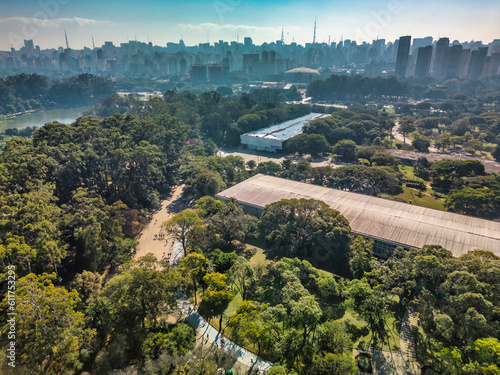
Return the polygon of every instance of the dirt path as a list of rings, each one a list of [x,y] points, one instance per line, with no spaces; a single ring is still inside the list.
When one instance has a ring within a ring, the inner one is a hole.
[[[139,235],[136,239],[139,241],[134,258],[138,258],[152,252],[159,260],[163,258],[169,258],[173,250],[174,240],[166,235],[163,239],[157,239],[160,235],[161,224],[166,221],[176,213],[179,212],[188,207],[183,201],[182,197],[185,186],[181,185],[174,188],[169,198],[166,199],[161,202],[161,209],[154,213],[150,222]]]
[[[396,120],[395,125],[392,129],[392,133],[393,137],[402,142],[404,142],[409,145],[413,144],[411,139],[407,137],[405,138],[402,133],[399,132],[400,126],[399,122],[397,121]],[[428,148],[430,152],[436,153],[439,151],[434,147],[431,146]]]

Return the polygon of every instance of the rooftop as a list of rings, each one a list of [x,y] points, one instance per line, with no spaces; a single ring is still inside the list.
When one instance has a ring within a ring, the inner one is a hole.
[[[299,73],[304,74],[309,74],[320,75],[319,71],[318,70],[302,67],[298,68],[295,68],[290,70],[285,73],[288,74],[295,74]]]
[[[440,245],[457,257],[475,249],[479,249],[493,252],[496,256],[500,256],[500,223],[491,221],[384,199],[290,180],[258,174],[218,194],[217,197],[228,198],[233,197],[243,204],[262,208],[271,203],[284,199],[316,199],[321,200],[344,215],[348,220],[354,233],[396,244],[420,248],[425,245]]]
[[[302,133],[302,129],[305,123],[308,121],[329,116],[330,115],[324,114],[314,113],[310,113],[310,114],[291,120],[254,131],[243,134],[243,136],[271,139],[280,140],[284,141],[294,136]]]

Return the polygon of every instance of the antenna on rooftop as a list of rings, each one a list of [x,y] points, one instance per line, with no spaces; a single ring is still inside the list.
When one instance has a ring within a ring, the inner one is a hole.
[[[314,29],[313,44],[317,43],[316,42],[316,16],[315,18]]]
[[[94,50],[95,48],[94,37],[92,35],[92,44]]]
[[[67,35],[66,30],[65,31],[65,36],[66,46],[68,50],[69,48],[69,47]]]
[[[282,25],[281,41],[284,45],[284,29]]]

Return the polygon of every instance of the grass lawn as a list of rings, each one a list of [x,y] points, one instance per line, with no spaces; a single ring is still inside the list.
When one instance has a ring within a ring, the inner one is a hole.
[[[445,210],[444,205],[444,201],[436,198],[432,196],[427,194],[423,194],[421,198],[417,196],[418,190],[413,188],[403,187],[404,192],[394,197],[401,198],[409,203],[411,198],[412,203],[421,206],[441,210]]]
[[[343,317],[337,320],[339,322],[345,322],[347,326],[347,332],[349,332],[353,341],[353,347],[358,348],[363,341],[367,345],[370,341],[372,335],[366,327],[366,323],[359,318],[357,316],[351,309],[347,309],[345,312]],[[390,328],[389,335],[389,342],[384,344],[382,348],[378,348],[376,349],[399,351],[400,349],[399,326],[395,322],[395,318],[388,318],[387,324]]]
[[[426,183],[426,181],[419,177],[415,176],[414,171],[414,167],[410,166],[406,166],[400,165],[399,167],[405,178],[410,180],[419,181],[425,183]]]
[[[270,260],[268,260],[264,250],[261,246],[263,245],[261,244],[253,243],[255,244],[247,244],[246,247],[246,251],[255,252],[255,253],[249,260],[253,267],[260,266],[264,266],[270,263]]]
[[[403,186],[404,192],[396,196],[398,198],[403,198],[408,204],[411,198],[412,203],[421,206],[440,210],[444,210],[444,200],[438,199],[431,195],[434,191],[431,189],[427,189],[425,193],[420,197],[417,195],[419,191],[415,189]],[[400,165],[399,167],[401,171],[406,179],[424,183],[428,186],[428,182],[414,175],[414,168],[410,166],[404,166]]]

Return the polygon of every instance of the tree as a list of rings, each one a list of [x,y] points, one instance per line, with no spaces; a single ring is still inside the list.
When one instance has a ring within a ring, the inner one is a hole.
[[[460,213],[482,217],[488,217],[492,215],[497,216],[500,211],[500,198],[498,194],[495,190],[487,190],[483,188],[476,189],[469,187],[467,187],[461,190],[452,190],[448,196],[444,204],[447,210]]]
[[[403,135],[404,139],[404,144],[406,144],[406,138],[408,134],[414,132],[415,130],[414,120],[413,117],[409,116],[405,116],[404,118],[400,120],[400,130]]]
[[[174,326],[169,333],[158,332],[149,334],[147,339],[143,343],[142,348],[143,354],[145,358],[157,359],[164,352],[175,355],[186,355],[193,347],[196,339],[194,329],[186,323],[179,323]]]
[[[306,345],[306,341],[315,330],[322,316],[322,311],[314,296],[309,295],[305,295],[297,301],[290,301],[290,316],[292,323],[297,327],[302,328],[302,342],[301,346],[302,348]]]
[[[254,287],[257,280],[255,275],[255,271],[250,263],[245,257],[240,256],[236,258],[236,259],[233,265],[229,271],[229,281],[236,291],[238,291],[244,301],[247,300],[248,294],[252,289]]]
[[[329,320],[324,323],[318,327],[317,338],[317,352],[326,352],[336,354],[342,354],[351,350],[353,344],[349,336],[346,332],[344,327],[341,323],[334,321]]]
[[[258,164],[257,171],[255,172],[259,173],[271,175],[273,176],[279,173],[282,169],[282,167],[278,164],[272,161],[265,161],[267,162],[262,162]]]
[[[274,366],[273,366],[267,371],[267,375],[297,375],[297,373],[295,371],[291,370],[289,370],[286,366],[276,365]]]
[[[364,276],[365,272],[370,272],[372,269],[371,263],[372,259],[373,240],[364,238],[359,235],[351,246],[350,263],[350,268],[354,278],[360,279]]]
[[[222,208],[222,202],[219,200],[217,200],[210,196],[204,196],[195,201],[195,205],[197,214],[202,218],[210,217],[216,213]]]
[[[500,161],[500,145],[497,145],[493,151],[492,150],[492,155],[496,161]]]
[[[244,300],[231,317],[228,324],[230,326],[238,341],[243,344],[252,344],[257,346],[257,355],[261,355],[262,351],[268,349],[271,343],[270,336],[268,330],[270,329],[269,324],[264,318],[264,314],[268,309],[267,304]]]
[[[368,147],[361,147],[357,149],[356,156],[357,159],[365,159],[370,163],[370,167],[372,164],[372,159],[371,161],[372,156],[379,152],[380,148],[378,147],[370,146]]]
[[[412,142],[412,146],[418,151],[422,152],[426,152],[430,151],[427,149],[430,147],[430,143],[429,140],[424,137],[420,135],[415,135],[415,136]]]
[[[345,294],[349,299],[349,303],[357,314],[366,322],[368,327],[372,334],[370,341],[376,347],[383,344],[388,339],[388,328],[386,322],[389,316],[388,301],[384,291],[380,285],[372,289],[367,280],[364,278],[360,280],[355,279],[350,282]]]
[[[181,242],[184,252],[184,256],[188,255],[187,254],[187,250],[189,246],[190,235],[195,227],[202,225],[203,221],[198,216],[194,210],[190,209],[186,209],[176,214],[170,219],[161,225],[162,229],[168,233],[174,236],[175,239]]]
[[[290,153],[298,153],[299,155],[306,154],[309,152],[308,141],[308,135],[304,133],[295,136],[286,141],[286,151]]]
[[[130,254],[130,249],[135,247],[136,242],[129,239],[124,239],[121,223],[125,222],[122,214],[128,207],[118,202],[112,205],[106,205],[101,196],[94,191],[79,187],[72,195],[72,204],[62,206],[65,212],[64,219],[64,224],[67,235],[74,251],[72,255],[77,263],[83,263],[84,267],[92,271],[102,271],[108,267],[114,268],[123,262],[123,257]]]
[[[347,247],[350,240],[350,228],[348,222],[339,212],[332,209],[324,202],[311,199],[292,199],[279,201],[266,206],[259,222],[260,233],[266,240],[271,250],[281,255],[307,257],[315,254],[328,257],[333,261],[334,258],[342,264],[347,252]]]
[[[207,286],[204,295],[204,301],[215,316],[219,316],[219,331],[221,331],[222,327],[223,312],[234,296],[234,294],[230,292],[226,281],[227,277],[219,273],[213,272],[205,275],[203,279]]]
[[[18,275],[26,275],[32,272],[40,273],[50,269],[58,273],[58,269],[66,255],[68,245],[63,242],[60,226],[61,222],[62,210],[54,204],[56,199],[53,194],[53,186],[43,185],[25,194],[11,193],[0,191],[0,205],[3,218],[0,224],[0,258],[4,266],[11,264],[15,265],[18,270]]]
[[[71,285],[78,293],[81,300],[80,306],[80,310],[83,310],[90,306],[95,299],[98,298],[102,288],[102,278],[99,274],[84,270],[81,274],[77,274],[74,279]]]
[[[113,278],[105,285],[102,295],[111,316],[115,330],[128,333],[131,340],[138,340],[146,334],[148,330],[157,326],[159,318],[173,311],[177,304],[174,294],[180,285],[178,277],[171,271],[160,271],[156,269],[160,266],[154,256],[148,255],[132,263],[128,269]]]
[[[252,216],[244,214],[243,210],[239,203],[236,200],[232,199],[224,203],[220,209],[212,216],[208,220],[208,224],[207,228],[212,240],[212,248],[219,248],[223,250],[232,250],[237,246],[236,241],[244,242],[250,230],[256,223],[256,219]]]
[[[206,272],[207,261],[204,256],[198,253],[193,252],[184,257],[179,260],[179,266],[183,275],[188,279],[190,283],[190,287],[193,291],[194,296],[195,300],[195,306],[197,306],[197,295],[198,287],[205,276]]]
[[[343,160],[350,161],[351,161],[355,160],[356,156],[356,145],[354,141],[345,139],[340,141],[333,147],[332,152],[337,155],[341,156]]]
[[[85,359],[88,354],[88,344],[93,335],[92,331],[84,329],[84,314],[77,311],[77,306],[80,301],[78,294],[75,290],[69,291],[62,287],[56,287],[53,283],[57,275],[44,273],[40,275],[30,274],[18,280],[16,284],[16,298],[17,302],[15,310],[16,339],[15,352],[20,365],[24,365],[29,373],[59,373],[67,371],[72,374],[81,370]],[[8,312],[9,306],[7,295],[2,304],[4,309]],[[4,332],[11,332],[8,320],[4,328]]]
[[[387,152],[383,151],[379,151],[375,153],[369,158],[370,164],[374,163],[379,166],[390,166],[395,167],[400,164],[399,163],[399,159],[398,159]]]
[[[323,134],[307,134],[303,133],[296,136],[287,141],[286,148],[290,153],[309,154],[317,156],[330,150],[330,146],[328,142]]]
[[[256,160],[251,159],[246,162],[246,165],[250,171],[252,171],[256,168],[257,164],[255,161]]]

